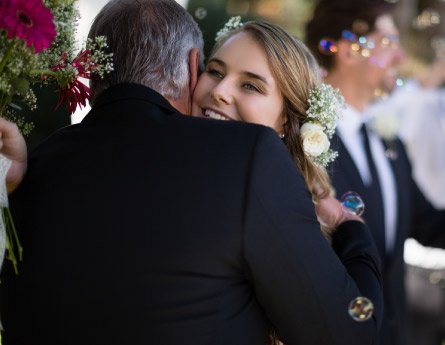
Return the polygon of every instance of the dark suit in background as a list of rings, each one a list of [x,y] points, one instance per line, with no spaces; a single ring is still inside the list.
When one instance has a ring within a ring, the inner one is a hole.
[[[365,226],[359,222],[346,222],[340,226],[333,240],[333,250],[321,234],[309,191],[284,146],[273,130],[258,125],[193,118],[179,114],[161,95],[146,87],[135,84],[122,84],[108,88],[81,123],[58,131],[31,154],[28,175],[11,198],[11,207],[25,252],[17,276],[5,265],[0,290],[4,345],[81,345],[192,344],[251,345],[265,344],[272,326],[286,344],[343,345],[374,344],[382,311],[377,255]],[[375,311],[373,318],[366,322],[356,322],[348,314],[348,302],[361,294],[374,301]]]
[[[389,160],[396,182],[397,213],[395,242],[391,253],[387,253],[381,234],[385,228],[383,216],[383,203],[373,201],[368,188],[366,188],[351,156],[339,136],[335,135],[332,140],[332,145],[339,153],[337,160],[329,167],[333,185],[338,197],[349,191],[355,191],[361,196],[365,204],[365,211],[363,216],[372,233],[381,257],[385,308],[381,332],[383,341],[381,345],[406,344],[406,301],[404,275],[404,242],[409,237],[413,237],[424,245],[445,247],[445,211],[437,211],[425,198],[412,178],[411,166],[401,141],[395,138],[390,147],[396,154]]]

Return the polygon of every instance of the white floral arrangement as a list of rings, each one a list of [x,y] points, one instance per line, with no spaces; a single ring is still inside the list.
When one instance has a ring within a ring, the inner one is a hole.
[[[300,128],[300,133],[303,145],[303,149],[306,155],[312,158],[313,162],[318,166],[326,167],[331,162],[338,156],[338,152],[334,151],[330,148],[330,141],[335,131],[338,120],[345,106],[344,99],[339,90],[333,88],[329,85],[325,84],[313,88],[310,92],[308,101],[310,106],[306,112],[308,119]]]
[[[392,112],[386,112],[373,117],[372,125],[374,129],[380,137],[387,141],[391,141],[395,139],[398,133],[400,125],[399,120],[396,114]]]
[[[239,16],[234,16],[236,17],[231,17],[226,23],[223,28],[219,30],[216,34],[215,39],[215,41],[218,41],[228,33],[232,31],[236,30],[242,27],[244,25],[241,21],[241,17]]]

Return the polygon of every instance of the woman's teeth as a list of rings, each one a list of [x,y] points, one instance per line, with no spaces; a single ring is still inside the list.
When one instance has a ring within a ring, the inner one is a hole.
[[[215,112],[210,110],[206,110],[204,114],[205,114],[205,116],[213,119],[222,120],[229,120],[229,119]]]

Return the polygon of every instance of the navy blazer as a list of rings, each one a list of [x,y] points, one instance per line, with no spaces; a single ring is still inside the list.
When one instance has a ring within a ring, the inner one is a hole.
[[[375,344],[382,313],[382,297],[380,284],[378,255],[365,225],[359,222],[347,222],[340,226],[331,245],[322,237],[309,191],[286,149],[273,130],[262,126],[230,121],[217,121],[180,115],[161,95],[150,89],[136,84],[124,84],[108,88],[81,123],[59,130],[30,155],[28,175],[11,197],[11,207],[24,249],[24,260],[19,266],[19,275],[15,276],[6,263],[0,287],[0,312],[4,329],[3,345],[104,345],[189,344],[254,345],[265,344],[272,327],[286,344],[323,345]],[[374,302],[375,312],[368,322],[356,322],[348,314],[348,305],[356,296],[366,296]]]
[[[413,237],[424,245],[441,247],[445,247],[445,211],[438,211],[427,201],[412,178],[411,166],[402,142],[398,138],[390,143],[384,143],[388,149],[392,150],[395,154],[389,161],[395,177],[398,208],[396,231],[396,238],[393,252],[388,254],[385,250],[384,240],[381,235],[384,231],[384,218],[378,215],[383,215],[383,204],[372,202],[358,170],[351,156],[338,135],[334,135],[332,142],[332,147],[339,152],[339,157],[328,168],[334,188],[338,197],[349,191],[355,191],[361,196],[365,204],[365,210],[363,217],[371,231],[381,257],[384,293],[385,309],[382,325],[380,345],[406,345],[407,341],[406,336],[407,329],[406,322],[404,275],[404,243],[407,237]]]

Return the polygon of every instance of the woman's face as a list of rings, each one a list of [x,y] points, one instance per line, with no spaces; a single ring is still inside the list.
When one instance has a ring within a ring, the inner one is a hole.
[[[269,126],[279,133],[283,131],[283,99],[269,65],[266,54],[261,46],[245,32],[240,32],[224,43],[209,61],[204,72],[200,77],[193,96],[192,107],[192,115],[224,120],[233,120],[249,122]]]

